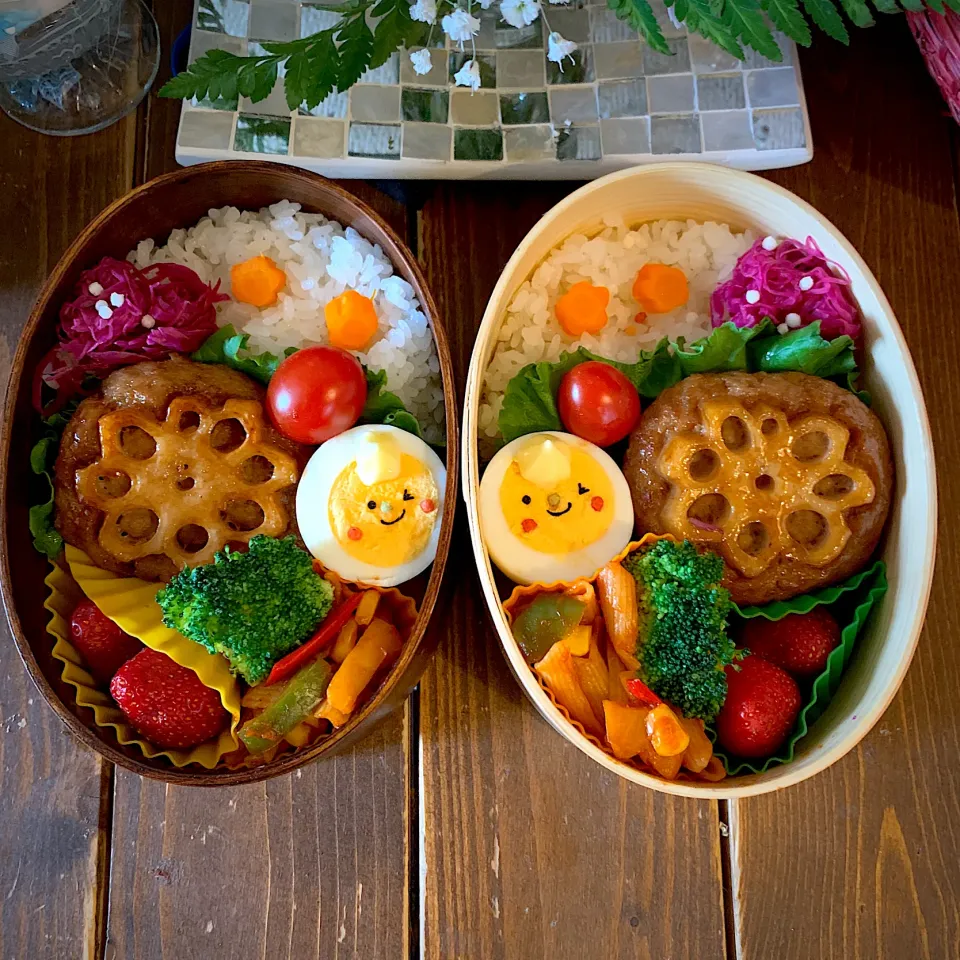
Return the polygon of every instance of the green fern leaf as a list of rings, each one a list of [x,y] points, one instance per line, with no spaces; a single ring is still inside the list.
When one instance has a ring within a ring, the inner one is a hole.
[[[663,35],[662,31],[648,0],[607,0],[607,6],[617,17],[639,33],[652,49],[669,56],[672,52]]]
[[[337,89],[346,90],[355,84],[370,65],[373,49],[374,37],[362,13],[346,21],[340,25],[336,37],[340,62],[338,74]]]
[[[721,18],[731,29],[736,37],[745,44],[772,61],[778,62],[782,61],[782,54],[765,20],[756,0],[726,0]]]
[[[863,0],[840,0],[841,5],[848,18],[858,27],[864,28],[874,25],[874,21],[866,2]]]
[[[960,13],[960,0],[944,0],[945,6],[950,9],[954,11]]]
[[[903,12],[895,0],[872,0],[874,8],[880,13],[887,14],[899,14]]]
[[[831,0],[803,0],[804,7],[807,13],[818,27],[834,39],[846,45],[849,45],[849,33],[839,13]]]
[[[924,4],[923,0],[900,0],[901,3],[905,10],[912,12],[922,12],[924,9]]]
[[[678,20],[686,25],[688,29],[701,35],[740,60],[744,60],[744,52],[731,28],[721,20],[716,18],[707,0],[678,0],[674,7],[674,13]]]
[[[945,14],[945,10],[943,0],[925,0],[926,6],[941,14]]]
[[[762,8],[776,28],[800,45],[808,48],[812,41],[812,35],[809,27],[799,7],[798,0],[760,0]]]
[[[339,54],[333,39],[333,29],[318,35],[316,43],[311,45],[309,54],[312,71],[311,82],[305,87],[304,100],[308,109],[313,109],[326,99],[337,87],[340,64]]]

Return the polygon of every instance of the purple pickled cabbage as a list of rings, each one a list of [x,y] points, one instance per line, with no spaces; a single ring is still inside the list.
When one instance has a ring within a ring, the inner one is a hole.
[[[219,292],[219,283],[211,288],[193,270],[179,264],[161,263],[141,270],[129,262],[108,257],[80,276],[74,299],[60,307],[59,343],[40,363],[33,396],[39,410],[42,384],[58,391],[57,407],[78,391],[87,376],[100,377],[121,366],[168,357],[172,353],[189,353],[195,350],[217,329],[215,304],[230,298]]]
[[[820,320],[820,334],[829,340],[844,334],[856,339],[861,329],[860,313],[850,290],[850,279],[840,267],[827,260],[812,238],[808,237],[805,244],[790,238],[780,241],[774,249],[767,250],[760,239],[739,259],[729,279],[717,286],[711,297],[711,319],[714,328],[730,320],[740,327],[752,327],[768,316],[777,326],[786,323],[788,314],[799,314],[801,327]],[[800,282],[805,276],[811,278],[814,284],[807,290],[801,289]],[[759,299],[753,304],[746,299],[748,291],[758,291]]]

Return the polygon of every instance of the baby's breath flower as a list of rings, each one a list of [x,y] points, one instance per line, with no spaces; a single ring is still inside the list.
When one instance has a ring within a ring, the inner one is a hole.
[[[469,87],[472,91],[476,91],[481,85],[481,79],[479,65],[476,60],[472,59],[465,63],[461,69],[455,73],[454,78],[456,86]]]
[[[561,64],[561,72],[563,59],[573,54],[579,48],[575,42],[564,39],[559,33],[554,31],[549,34],[548,39],[548,51],[547,56],[548,60]]]
[[[519,28],[532,24],[539,15],[540,10],[538,0],[501,0],[500,11],[503,18],[509,25]]]
[[[471,15],[467,10],[458,7],[451,13],[442,18],[441,25],[444,32],[453,42],[461,44],[470,40],[480,30],[480,21]]]
[[[410,53],[409,57],[415,73],[418,75],[424,75],[429,73],[432,68],[432,64],[430,51],[426,49],[420,49]]]
[[[410,6],[410,15],[413,20],[430,24],[435,24],[437,16],[437,7],[436,0],[418,0]]]

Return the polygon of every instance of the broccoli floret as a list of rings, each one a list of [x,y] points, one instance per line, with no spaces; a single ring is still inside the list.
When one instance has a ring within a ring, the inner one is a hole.
[[[219,551],[211,563],[181,571],[157,595],[164,623],[212,652],[222,654],[247,683],[253,685],[266,678],[275,662],[310,636],[331,609],[334,594],[331,585],[314,571],[310,555],[298,546],[294,537],[277,539],[258,534],[249,541],[248,552]]]
[[[635,553],[623,562],[638,583],[640,678],[659,696],[678,707],[685,716],[712,722],[727,696],[727,683],[723,667],[735,660],[735,645],[726,633],[726,618],[731,606],[728,590],[717,585],[723,574],[723,560],[711,552],[699,553],[692,543],[660,540],[647,550]]]

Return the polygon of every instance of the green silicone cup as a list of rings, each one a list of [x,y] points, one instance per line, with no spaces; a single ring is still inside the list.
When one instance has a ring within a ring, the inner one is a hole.
[[[820,605],[829,606],[842,627],[840,644],[829,655],[826,668],[814,681],[793,732],[778,752],[758,765],[750,761],[716,752],[729,775],[764,772],[774,766],[792,761],[796,744],[826,709],[839,687],[843,672],[853,653],[856,641],[873,607],[887,590],[886,568],[883,561],[878,561],[870,567],[858,573],[843,583],[785,601],[780,601],[761,607],[755,606],[739,608],[734,605],[734,611],[742,618],[762,617],[775,622],[792,613],[806,613]],[[707,734],[715,743],[715,731],[708,726]]]

